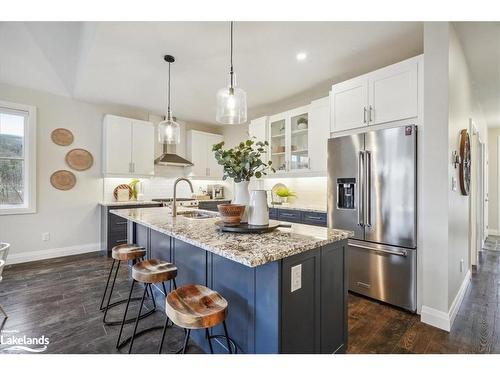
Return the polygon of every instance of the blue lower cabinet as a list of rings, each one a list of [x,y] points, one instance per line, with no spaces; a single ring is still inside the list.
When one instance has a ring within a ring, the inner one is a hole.
[[[327,227],[327,213],[325,212],[310,211],[295,209],[290,209],[274,207],[269,210],[270,219],[278,220],[288,222],[298,223],[318,226]]]
[[[297,210],[281,209],[282,208],[278,209],[278,219],[281,221],[286,221],[290,222],[301,223],[302,220],[301,215],[301,211]]]
[[[327,227],[327,214],[322,212],[303,211],[302,214],[302,223],[312,225]]]
[[[227,323],[229,335],[236,344],[240,353],[344,353],[347,346],[347,301],[346,262],[347,240],[341,241],[280,260],[252,268],[233,261],[134,223],[133,240],[148,239],[149,254],[157,258],[173,261],[178,268],[177,286],[194,283],[205,285],[221,294],[228,302],[228,310]],[[205,352],[209,352],[204,330],[193,330],[191,337]],[[215,353],[227,353],[225,339],[214,339],[213,344]],[[301,279],[300,287],[292,289],[292,270],[299,270]],[[212,327],[212,334],[222,334],[222,327]]]

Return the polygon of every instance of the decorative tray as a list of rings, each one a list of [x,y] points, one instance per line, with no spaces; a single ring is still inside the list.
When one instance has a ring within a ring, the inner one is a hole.
[[[267,233],[273,231],[279,227],[290,228],[292,224],[282,223],[278,221],[270,220],[269,225],[261,226],[251,225],[247,223],[242,223],[236,226],[226,226],[221,220],[215,223],[219,228],[219,230],[223,232],[244,233]]]

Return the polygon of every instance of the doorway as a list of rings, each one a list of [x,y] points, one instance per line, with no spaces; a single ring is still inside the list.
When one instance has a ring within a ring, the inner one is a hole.
[[[481,140],[481,135],[470,119],[471,147],[471,176],[470,219],[471,240],[470,243],[470,263],[472,267],[477,267],[479,260],[479,251],[483,248],[486,238],[485,234],[486,230],[485,210],[486,198],[485,170],[486,150],[485,143]]]

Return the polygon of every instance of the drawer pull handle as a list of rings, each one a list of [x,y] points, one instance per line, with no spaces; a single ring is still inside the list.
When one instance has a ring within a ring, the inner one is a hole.
[[[370,287],[371,289],[371,285],[366,283],[360,282],[355,283],[357,284],[357,286],[369,289]]]
[[[115,243],[127,242],[127,239],[123,239],[121,240],[116,240]]]
[[[127,224],[127,221],[119,221],[121,222],[117,222],[114,224],[121,225]]]
[[[318,216],[306,216],[307,219],[316,220],[323,220],[323,218]]]
[[[282,216],[291,217],[297,216],[295,214],[287,213],[281,213]]]

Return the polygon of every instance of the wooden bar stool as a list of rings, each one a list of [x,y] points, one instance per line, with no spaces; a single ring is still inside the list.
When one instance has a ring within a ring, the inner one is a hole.
[[[150,284],[161,283],[165,297],[167,294],[167,290],[165,284],[166,281],[172,280],[175,289],[176,287],[175,278],[177,275],[177,268],[174,264],[164,261],[156,259],[150,259],[135,264],[132,269],[132,277],[133,279],[120,330],[117,341],[116,348],[121,348],[130,340],[129,353],[131,353],[134,340],[136,337],[150,331],[163,328],[162,326],[157,326],[148,328],[139,332],[137,332],[138,323],[141,318],[141,313],[148,288],[151,292],[151,296],[154,302],[154,297]],[[144,291],[138,313],[135,322],[133,334],[122,342],[120,341],[128,310],[129,305],[136,281],[145,284]]]
[[[121,262],[134,261],[143,260],[146,253],[145,248],[134,244],[122,244],[112,248],[112,254],[113,262],[111,267],[109,273],[105,289],[100,306],[100,310],[104,311],[103,322],[107,325],[118,325],[122,323],[122,321],[107,321],[106,318],[109,309],[116,306],[127,302],[127,299],[121,300],[111,303],[112,296],[117,276]],[[112,282],[107,301],[106,306],[104,304],[110,281],[114,268],[115,270],[114,278]],[[141,319],[152,314],[157,309],[153,298],[154,309],[143,315]],[[136,319],[130,319],[125,323],[130,323]],[[138,300],[141,298],[135,298],[132,300]],[[116,262],[117,264],[115,269]]]
[[[194,329],[205,329],[210,351],[213,355],[213,349],[211,339],[219,337],[225,337],[229,354],[233,353],[232,346],[234,346],[234,351],[236,354],[236,346],[229,337],[225,321],[228,309],[228,303],[220,294],[202,285],[189,284],[176,289],[167,295],[166,302],[166,313],[167,317],[165,323],[162,337],[159,348],[159,353],[161,353],[166,329],[169,321],[170,320],[178,326],[185,329],[186,333],[182,353],[186,352],[191,330]],[[210,335],[209,329],[223,323],[224,335]]]

